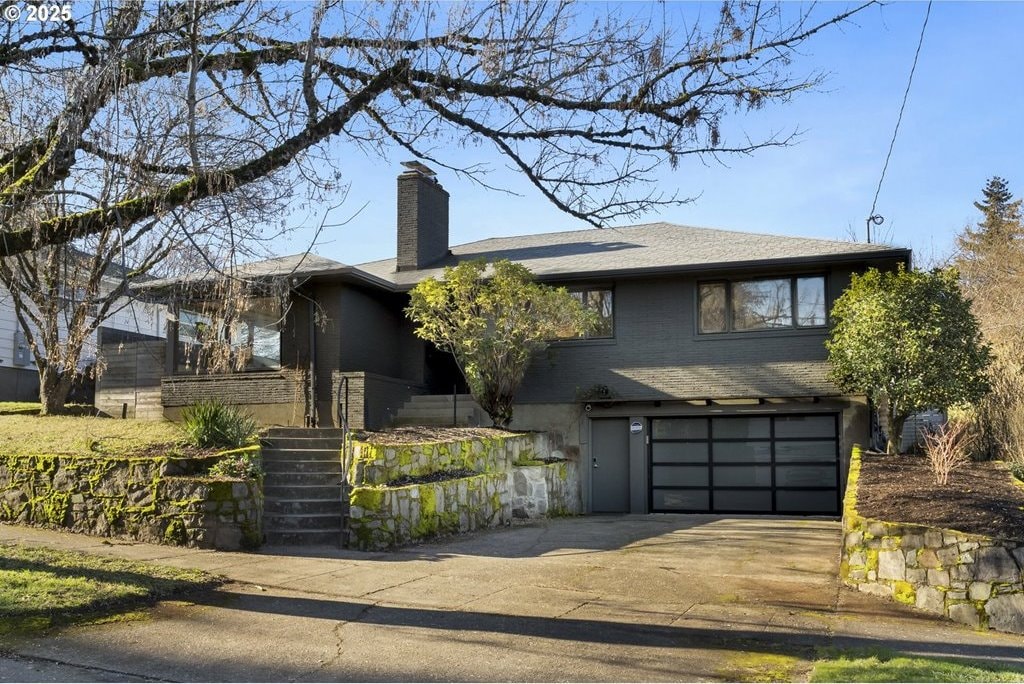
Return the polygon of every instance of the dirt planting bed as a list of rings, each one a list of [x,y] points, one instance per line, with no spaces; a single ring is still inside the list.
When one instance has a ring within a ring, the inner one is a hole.
[[[508,437],[517,434],[512,432],[491,428],[468,428],[419,426],[398,428],[382,431],[363,431],[354,436],[359,441],[380,445],[388,445],[443,442],[454,442],[478,438]]]
[[[1024,539],[1024,490],[1001,462],[976,462],[953,472],[946,487],[937,485],[926,457],[910,455],[892,456],[874,453],[864,453],[856,508],[862,516],[894,522],[913,523],[1014,540]]]

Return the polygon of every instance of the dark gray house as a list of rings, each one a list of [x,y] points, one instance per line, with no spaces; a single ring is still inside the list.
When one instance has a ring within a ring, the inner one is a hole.
[[[283,312],[279,300],[254,295],[242,336],[252,353],[245,373],[198,374],[187,344],[199,336],[201,308],[186,300],[171,302],[177,313],[168,331],[166,366],[152,374],[148,390],[138,378],[109,380],[111,393],[131,382],[136,396],[150,396],[170,418],[197,398],[214,396],[250,407],[265,423],[332,426],[345,411],[353,427],[385,427],[411,397],[465,390],[451,358],[417,339],[403,313],[412,286],[460,260],[505,258],[524,264],[542,281],[566,286],[601,314],[603,327],[588,338],[557,341],[535,360],[519,396],[513,428],[550,430],[558,435],[566,454],[586,464],[583,488],[588,510],[596,512],[696,511],[807,514],[837,514],[851,445],[869,440],[869,412],[865,397],[845,395],[827,380],[826,340],[829,308],[854,273],[873,266],[887,270],[910,260],[910,250],[888,246],[714,230],[662,223],[492,239],[456,246],[448,245],[448,194],[431,174],[411,169],[398,177],[397,258],[351,266],[312,255],[279,258],[248,266],[242,276],[254,283],[287,280],[291,293]]]

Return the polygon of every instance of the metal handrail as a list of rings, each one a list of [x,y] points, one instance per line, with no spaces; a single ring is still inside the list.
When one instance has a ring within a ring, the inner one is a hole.
[[[342,468],[341,493],[342,513],[340,537],[340,548],[349,548],[350,538],[350,505],[349,494],[350,490],[349,473],[350,449],[348,410],[349,400],[349,380],[348,376],[341,376],[338,387],[338,419],[341,424],[343,441],[342,446]]]

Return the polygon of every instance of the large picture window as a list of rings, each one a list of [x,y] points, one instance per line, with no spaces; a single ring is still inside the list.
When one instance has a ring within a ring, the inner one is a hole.
[[[237,371],[275,370],[281,368],[281,303],[275,298],[250,298],[229,322],[203,312],[203,302],[193,302],[192,306],[198,310],[180,309],[179,314],[177,372],[225,372],[228,368]],[[214,356],[225,351],[229,358],[220,362],[214,360]]]
[[[827,324],[825,276],[799,276],[801,277],[769,278],[701,283],[698,287],[698,331],[702,334],[800,328],[823,327]]]
[[[577,336],[561,339],[593,339],[612,338],[614,334],[614,310],[613,291],[609,288],[569,288],[569,293],[586,307],[596,312],[598,316],[597,326],[587,335]]]

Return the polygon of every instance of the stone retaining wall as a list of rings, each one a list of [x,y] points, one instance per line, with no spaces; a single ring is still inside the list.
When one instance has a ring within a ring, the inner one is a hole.
[[[865,592],[891,597],[900,602],[971,626],[1024,634],[1024,541],[1005,540],[918,525],[895,523],[861,517],[856,510],[857,487],[861,464],[861,451],[856,447],[852,456],[843,517],[844,540],[840,575],[845,583]]]
[[[352,485],[383,484],[405,477],[419,477],[442,471],[464,469],[480,472],[505,472],[514,462],[534,459],[547,441],[543,435],[531,433],[512,433],[507,436],[477,437],[460,441],[390,445],[370,443],[356,440],[352,442],[352,460],[349,471]]]
[[[583,510],[579,486],[578,466],[576,462],[562,461],[542,465],[528,466],[514,466],[509,472],[508,489],[511,493],[511,515],[515,518],[531,519],[565,515],[577,515]]]
[[[125,537],[141,541],[230,550],[257,547],[261,540],[262,488],[259,482],[204,477],[194,474],[204,471],[213,462],[232,451],[202,459],[171,457],[145,458],[115,458],[99,456],[0,456],[0,522],[63,528],[92,535]],[[259,452],[259,446],[244,449]]]
[[[350,541],[360,549],[380,549],[441,535],[460,533],[503,524],[509,520],[508,490],[505,473],[490,473],[470,477],[397,487],[360,487],[353,490],[351,497],[350,522]]]
[[[380,549],[446,534],[458,533],[509,523],[513,517],[532,518],[580,513],[581,503],[578,470],[576,462],[560,461],[539,465],[514,465],[557,456],[550,448],[547,435],[527,433],[442,443],[390,445],[355,442],[349,480],[354,484],[350,497],[350,544],[364,550]],[[386,485],[403,477],[424,478],[432,474],[457,469],[467,469],[479,473],[468,477],[400,486]]]

